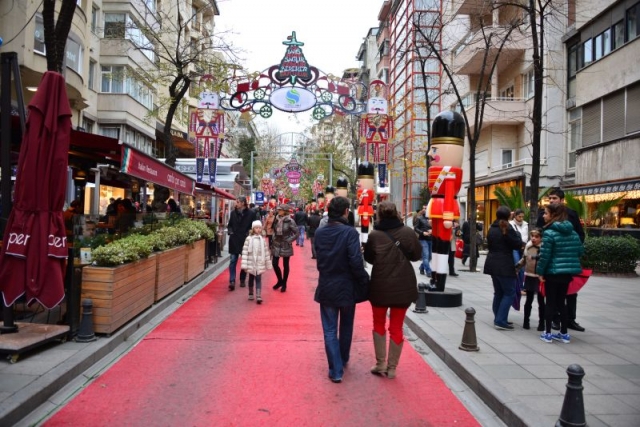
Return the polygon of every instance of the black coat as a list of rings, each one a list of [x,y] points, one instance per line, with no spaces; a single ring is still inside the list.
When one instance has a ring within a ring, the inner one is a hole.
[[[321,216],[319,214],[313,213],[308,217],[308,219],[307,226],[308,224],[307,233],[308,237],[311,238],[315,236],[315,233],[318,228],[319,225],[321,220]]]
[[[516,271],[513,256],[513,250],[517,250],[521,249],[522,241],[520,234],[512,227],[507,222],[506,230],[506,234],[503,234],[497,219],[490,227],[487,234],[488,248],[488,253],[484,268],[484,274],[497,276],[516,277]]]
[[[242,254],[244,242],[251,229],[251,225],[255,218],[255,212],[248,208],[241,210],[235,209],[230,213],[230,217],[228,225],[229,243],[229,253],[238,255]]]
[[[424,215],[421,214],[416,216],[414,226],[414,230],[416,234],[417,233],[419,241],[420,240],[432,241],[432,235],[424,236],[424,232],[433,230],[430,222]]]

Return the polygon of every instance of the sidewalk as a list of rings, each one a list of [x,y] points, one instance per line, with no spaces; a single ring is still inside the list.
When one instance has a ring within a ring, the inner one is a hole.
[[[617,278],[593,276],[579,293],[577,309],[577,321],[586,328],[585,332],[570,331],[571,344],[547,343],[539,340],[537,306],[534,301],[531,330],[522,330],[523,312],[511,309],[509,319],[514,323],[515,331],[499,331],[493,328],[493,314],[491,308],[493,292],[490,276],[481,274],[485,256],[479,258],[478,272],[472,273],[456,259],[456,267],[459,277],[448,277],[446,287],[463,290],[463,306],[456,308],[429,308],[427,314],[408,313],[406,324],[451,369],[509,426],[553,426],[560,416],[568,378],[566,370],[569,365],[578,364],[584,369],[583,390],[586,421],[589,426],[640,426],[640,332],[636,318],[640,309],[640,278]],[[471,306],[476,310],[475,323],[479,352],[459,351],[466,317],[464,310]],[[418,263],[414,263],[419,281],[426,282],[427,278],[418,274]]]

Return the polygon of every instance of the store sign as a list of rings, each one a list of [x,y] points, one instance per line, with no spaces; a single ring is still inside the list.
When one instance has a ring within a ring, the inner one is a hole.
[[[128,146],[123,145],[122,150],[122,156],[120,172],[173,189],[181,193],[193,194],[195,187],[195,181],[165,164],[151,157]]]
[[[621,192],[640,191],[640,180],[638,181],[631,181],[616,183],[612,183],[594,186],[591,186],[579,188],[566,188],[566,191],[570,191],[575,196],[580,196],[604,194]]]

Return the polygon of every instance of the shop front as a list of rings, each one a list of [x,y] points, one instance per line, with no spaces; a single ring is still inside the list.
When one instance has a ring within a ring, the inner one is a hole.
[[[640,176],[633,179],[567,186],[563,190],[585,201],[587,208],[587,215],[586,226],[590,228],[590,234],[594,235],[611,234],[629,234],[640,238]]]
[[[517,187],[522,188],[523,184],[523,178],[519,178],[517,179],[511,179],[503,181],[490,183],[484,183],[481,181],[476,184],[475,190],[476,210],[475,212],[476,222],[483,225],[483,230],[487,230],[489,225],[491,224],[496,217],[495,213],[500,205],[500,203],[494,191],[498,188],[502,188],[508,191],[512,187]],[[469,217],[471,213],[469,211],[466,216]]]

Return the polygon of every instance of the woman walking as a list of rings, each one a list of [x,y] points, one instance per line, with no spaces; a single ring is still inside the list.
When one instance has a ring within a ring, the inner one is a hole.
[[[262,304],[261,289],[261,277],[262,273],[271,268],[271,256],[267,241],[262,235],[262,225],[261,221],[257,220],[252,222],[252,229],[249,236],[246,239],[242,250],[241,267],[248,274],[249,278],[248,283],[249,293],[248,300],[254,300],[254,279],[255,281],[255,296],[257,304]]]
[[[278,212],[273,225],[274,234],[273,232],[271,252],[273,256],[272,265],[278,281],[273,287],[274,290],[280,289],[281,292],[286,292],[289,273],[289,262],[290,258],[294,253],[292,244],[297,238],[299,233],[297,225],[290,215],[291,208],[285,204],[281,204],[278,208]],[[279,261],[281,257],[283,260],[283,272],[279,266]]]
[[[567,214],[566,207],[562,204],[549,204],[545,209],[543,216],[545,222],[540,253],[536,270],[541,282],[544,282],[546,298],[545,317],[545,331],[539,336],[542,341],[549,343],[554,340],[566,343],[570,343],[570,336],[567,332],[567,309],[564,303],[572,276],[582,272],[580,258],[584,251],[582,243],[571,222],[567,220]],[[560,312],[560,332],[551,334],[551,330],[553,317],[555,312]]]
[[[494,327],[499,330],[513,330],[514,328],[508,321],[509,310],[515,295],[515,287],[516,271],[513,260],[513,251],[521,249],[522,241],[520,234],[508,223],[512,212],[505,206],[500,206],[496,213],[497,219],[491,225],[487,234],[488,252],[484,267],[484,274],[491,275],[494,289],[492,308],[494,315]]]
[[[365,261],[373,265],[371,276],[369,299],[372,305],[373,319],[373,339],[377,365],[371,368],[371,373],[381,375],[386,374],[388,378],[395,378],[396,370],[402,350],[404,341],[402,327],[407,309],[417,298],[417,281],[411,261],[417,261],[422,259],[423,248],[412,228],[405,226],[399,217],[395,204],[390,202],[381,202],[377,208],[377,221],[365,245],[364,252]],[[387,312],[389,312],[389,349],[387,358],[386,337],[386,326]]]

